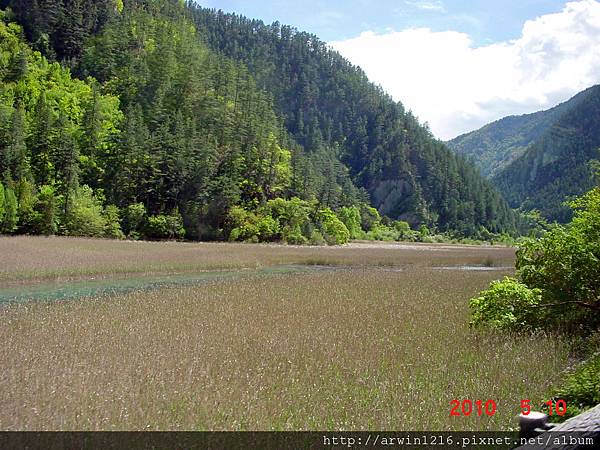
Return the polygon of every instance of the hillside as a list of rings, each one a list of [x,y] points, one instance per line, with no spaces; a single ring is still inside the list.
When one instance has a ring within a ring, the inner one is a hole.
[[[457,229],[472,233],[474,224],[481,225],[497,230],[515,221],[514,216],[491,186],[477,174],[472,165],[455,156],[407,111],[369,81],[361,69],[352,65],[315,36],[278,23],[270,25],[233,14],[192,6],[192,16],[198,26],[198,30],[211,48],[246,65],[259,84],[273,94],[277,109],[282,113],[287,130],[310,153],[324,148],[335,152],[349,169],[354,182],[367,190],[374,205],[382,214],[414,223],[435,223],[442,229]]]
[[[174,0],[83,0],[75,2],[58,0],[3,0],[0,5],[12,9],[1,19],[12,43],[4,47],[1,69],[3,128],[0,158],[3,185],[11,196],[11,219],[2,232],[119,235],[121,227],[128,236],[169,237],[277,240],[288,237],[300,242],[344,228],[337,218],[344,207],[369,214],[368,203],[390,218],[474,236],[484,228],[493,232],[515,232],[516,217],[502,198],[471,164],[453,154],[409,113],[367,80],[365,75],[315,37],[278,24],[270,26],[237,16],[226,15]],[[35,75],[38,65],[66,82],[87,86],[81,95],[46,81],[47,76]]]
[[[562,203],[567,199],[580,195],[592,188],[595,182],[590,164],[591,159],[598,158],[600,145],[600,86],[594,86],[578,95],[559,109],[561,113],[548,129],[529,145],[523,155],[516,159],[493,177],[492,181],[504,195],[513,207],[520,207],[526,210],[537,209],[549,220],[568,221],[571,216],[570,210]]]
[[[484,126],[478,130],[461,135],[447,142],[450,149],[474,163],[480,170],[483,175],[490,178],[521,156],[532,143],[542,136],[563,113],[572,108],[585,96],[583,92],[575,97],[549,110],[517,116],[509,116]]]

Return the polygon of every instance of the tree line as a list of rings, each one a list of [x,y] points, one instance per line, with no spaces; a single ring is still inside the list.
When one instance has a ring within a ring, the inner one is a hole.
[[[314,37],[278,25],[262,26],[243,18],[233,22],[227,16],[178,1],[151,0],[3,0],[0,47],[0,171],[3,194],[2,233],[45,233],[121,237],[303,241],[338,243],[375,229],[402,229],[408,224],[468,235],[517,231],[518,220],[503,200],[470,165],[447,150],[412,115],[368,82],[364,75]],[[228,47],[256,56],[242,58]],[[360,230],[351,230],[358,211]],[[216,39],[223,40],[222,48],[217,48]],[[300,225],[292,218],[301,215]]]

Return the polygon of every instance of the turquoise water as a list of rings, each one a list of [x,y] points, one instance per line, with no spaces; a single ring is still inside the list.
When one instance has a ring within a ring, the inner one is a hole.
[[[32,301],[49,301],[74,299],[86,297],[108,296],[143,290],[150,290],[174,286],[193,286],[215,280],[223,280],[235,278],[258,276],[267,276],[294,273],[308,272],[312,269],[306,266],[280,266],[254,270],[213,271],[189,274],[182,274],[151,276],[135,276],[124,278],[92,279],[72,281],[51,282],[0,289],[0,304],[21,303]]]

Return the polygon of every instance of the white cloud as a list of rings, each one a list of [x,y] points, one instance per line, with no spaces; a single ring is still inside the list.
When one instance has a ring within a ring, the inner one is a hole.
[[[584,89],[600,82],[600,3],[594,0],[568,2],[560,13],[546,15],[526,22],[518,39],[475,48],[471,39],[467,34],[455,31],[435,32],[427,28],[410,29],[378,35],[373,32],[365,32],[353,39],[330,44],[353,63],[362,67],[372,81],[380,85],[395,99],[400,101],[423,121],[427,121],[435,135],[443,139],[448,139],[510,114],[521,114],[548,108]]]
[[[420,9],[428,11],[441,12],[445,11],[444,3],[440,0],[405,0],[405,4]]]

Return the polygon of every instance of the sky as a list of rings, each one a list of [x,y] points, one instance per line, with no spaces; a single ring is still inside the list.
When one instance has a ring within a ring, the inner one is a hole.
[[[529,113],[552,107],[590,86],[600,83],[600,2],[593,0],[560,1],[556,0],[361,0],[306,0],[302,2],[277,0],[246,1],[234,0],[206,0],[197,2],[204,6],[234,12],[270,23],[275,20],[315,34],[352,62],[363,69],[371,80],[429,125],[434,135],[445,140],[475,129],[508,115]]]

